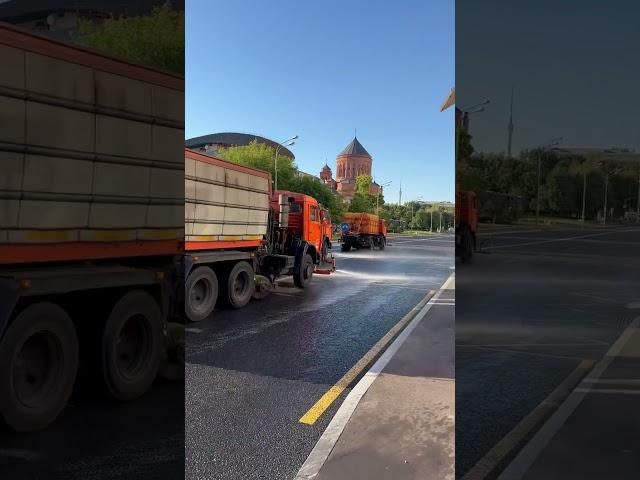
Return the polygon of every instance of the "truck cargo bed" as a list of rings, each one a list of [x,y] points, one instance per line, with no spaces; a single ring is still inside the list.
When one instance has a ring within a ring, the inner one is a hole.
[[[181,154],[184,125],[184,80],[175,75],[151,69],[69,44],[53,41],[5,24],[0,24],[0,64],[8,66],[0,77],[0,157],[3,173],[0,179],[0,264],[177,254],[184,233],[183,214],[183,159]]]
[[[253,249],[261,246],[267,233],[271,186],[270,173],[242,166],[185,148],[185,251],[238,248]]]

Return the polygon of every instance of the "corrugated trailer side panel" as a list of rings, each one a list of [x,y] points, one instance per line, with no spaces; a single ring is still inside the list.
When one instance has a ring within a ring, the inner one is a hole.
[[[249,168],[206,155],[185,148],[185,251],[239,248],[257,248],[261,246],[268,227],[268,217],[271,188],[270,174],[260,170]]]
[[[368,234],[377,235],[379,231],[379,219],[377,215],[365,213],[358,213],[348,212],[343,215],[343,223],[349,223],[351,231],[360,233],[361,234]]]
[[[43,38],[5,24],[0,24],[0,63],[3,67],[0,84],[0,264],[155,255],[177,253],[184,234],[183,213],[184,194],[182,149],[184,125],[184,80],[176,76],[115,59],[89,50]]]

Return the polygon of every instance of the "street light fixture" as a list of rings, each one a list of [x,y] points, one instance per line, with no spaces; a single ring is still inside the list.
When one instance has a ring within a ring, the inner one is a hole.
[[[277,179],[278,175],[277,163],[278,155],[280,148],[287,146],[291,146],[295,144],[295,140],[298,139],[298,135],[294,135],[294,136],[278,144],[278,146],[276,149],[274,161],[274,191],[277,190]]]
[[[563,137],[557,137],[553,138],[544,144],[539,147],[540,151],[537,157],[537,180],[536,203],[536,224],[539,225],[539,217],[540,195],[541,167],[542,152],[546,149],[556,146],[563,140]]]
[[[490,104],[490,100],[488,98],[487,100],[465,108],[460,109],[461,115],[462,116],[460,126],[456,125],[455,134],[455,159],[457,163],[458,157],[460,138],[460,131],[463,127],[465,113],[467,115],[484,112],[486,110],[484,107]]]
[[[585,147],[563,147],[554,149],[557,154],[562,155],[581,156],[593,164],[604,161],[625,161],[640,162],[640,153],[634,151],[627,148],[607,148]],[[583,178],[583,196],[582,221],[585,222],[586,184],[587,168],[582,170]],[[636,213],[640,219],[640,170],[638,171],[638,192]],[[605,179],[605,214],[603,219],[606,223],[606,199],[608,194],[607,190],[608,174]]]
[[[380,189],[379,187],[376,197],[376,214],[379,215],[379,204],[380,190],[384,187],[386,187],[392,184],[392,181],[389,181],[385,183],[379,185]]]

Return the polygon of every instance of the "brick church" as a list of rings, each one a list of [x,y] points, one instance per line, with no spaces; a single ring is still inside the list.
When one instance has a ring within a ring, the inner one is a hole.
[[[336,157],[336,178],[333,180],[333,173],[330,167],[326,163],[320,173],[320,179],[335,192],[348,201],[352,199],[355,192],[355,188],[356,178],[360,175],[372,175],[372,158],[355,136],[350,144]],[[370,193],[374,195],[382,193],[382,189],[377,183],[373,182],[370,187]]]

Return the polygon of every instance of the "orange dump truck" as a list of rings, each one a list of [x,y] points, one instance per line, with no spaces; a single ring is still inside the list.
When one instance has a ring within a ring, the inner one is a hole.
[[[2,172],[0,179],[0,415],[13,430],[26,431],[41,428],[53,421],[66,405],[76,381],[79,364],[91,367],[90,377],[103,379],[106,392],[123,401],[143,395],[155,378],[165,349],[163,335],[175,301],[177,261],[183,236],[183,180],[184,79],[40,36],[0,23],[0,157]]]
[[[330,220],[326,217],[315,199],[307,195],[283,191],[272,192],[270,173],[242,166],[185,148],[185,250],[184,261],[185,283],[184,296],[185,314],[190,321],[199,321],[208,318],[218,303],[237,308],[245,306],[256,293],[256,276],[271,284],[280,276],[292,275],[295,285],[301,288],[307,287],[311,281],[315,268],[326,260],[331,244],[325,233],[331,231]]]
[[[341,250],[346,253],[353,248],[357,249],[362,248],[370,248],[377,247],[381,250],[385,249],[387,231],[386,222],[376,215],[367,213],[354,213],[348,212],[344,214],[341,226],[342,233],[341,240]]]

